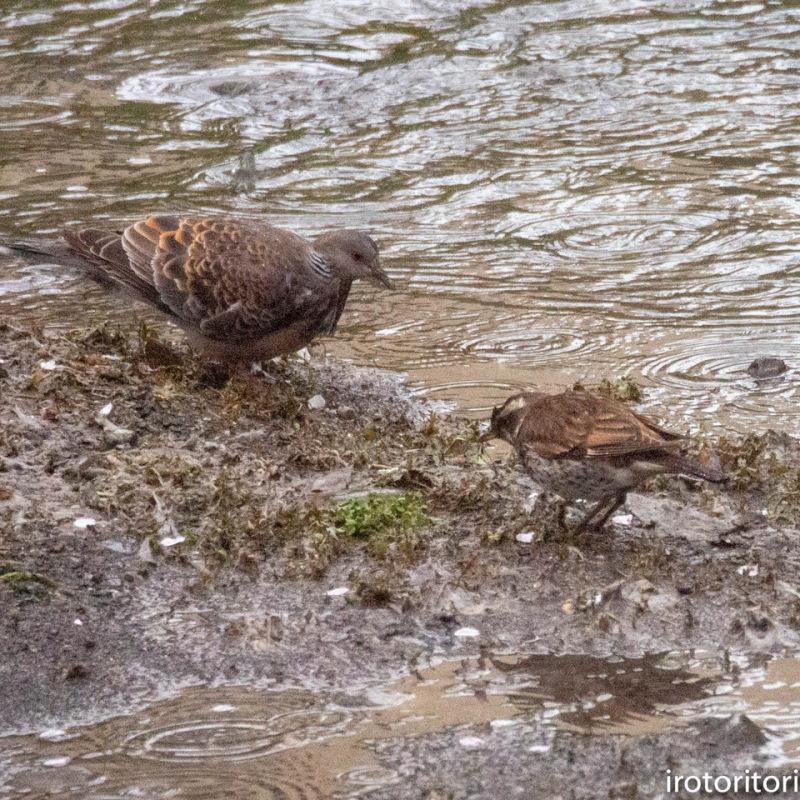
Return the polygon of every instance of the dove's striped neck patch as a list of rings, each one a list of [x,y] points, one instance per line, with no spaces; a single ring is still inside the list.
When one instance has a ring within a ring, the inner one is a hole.
[[[325,257],[316,251],[312,251],[310,258],[310,266],[313,272],[323,278],[328,279],[332,277],[331,267]]]

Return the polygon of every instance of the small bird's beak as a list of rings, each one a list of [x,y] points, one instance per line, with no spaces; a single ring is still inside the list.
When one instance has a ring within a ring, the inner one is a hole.
[[[368,278],[369,281],[375,285],[390,289],[394,289],[394,286],[391,280],[381,267],[376,265],[372,270]]]

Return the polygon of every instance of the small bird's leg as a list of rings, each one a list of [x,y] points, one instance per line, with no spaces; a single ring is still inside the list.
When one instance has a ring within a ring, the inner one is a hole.
[[[558,525],[561,530],[566,530],[567,528],[566,520],[567,502],[564,500],[559,500],[557,504],[556,521]]]
[[[614,501],[602,517],[596,522],[592,524],[592,528],[596,530],[601,530],[608,520],[618,508],[624,504],[627,496],[627,490],[618,490],[616,494]]]
[[[246,378],[252,380],[263,380],[270,384],[277,383],[276,378],[265,370],[260,362],[252,362],[247,369]]]
[[[593,519],[606,507],[610,499],[609,497],[604,497],[593,507],[575,527],[575,533],[581,532],[590,527],[592,527],[590,524]]]

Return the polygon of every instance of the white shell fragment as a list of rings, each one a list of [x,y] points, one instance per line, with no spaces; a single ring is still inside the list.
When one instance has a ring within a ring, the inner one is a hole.
[[[113,407],[113,403],[109,403],[102,407],[98,412],[95,418],[96,423],[103,429],[104,439],[108,445],[113,446],[130,443],[134,438],[136,434],[132,431],[118,426],[111,422],[108,417]]]
[[[483,747],[485,741],[479,737],[475,736],[465,736],[459,739],[459,744],[463,747],[467,749],[475,749]]]
[[[55,360],[48,360],[46,361],[42,361],[39,366],[43,370],[48,371],[52,371],[58,368]]]
[[[47,741],[51,741],[55,742],[62,741],[71,737],[65,730],[56,728],[47,729],[39,734],[39,738]]]
[[[183,542],[185,541],[186,537],[179,534],[169,536],[165,536],[160,539],[161,546],[167,548]]]
[[[309,408],[313,410],[320,410],[326,407],[326,402],[325,398],[322,395],[318,394],[310,398],[308,402]]]
[[[80,529],[86,529],[96,525],[96,519],[89,517],[81,517],[73,521],[73,527]]]
[[[523,532],[519,533],[515,536],[516,541],[523,543],[528,544],[532,542],[534,537],[534,532],[531,531],[527,532]]]
[[[623,514],[614,516],[611,520],[613,524],[624,526],[628,526],[632,525],[633,515],[631,514]]]
[[[329,596],[343,596],[349,592],[349,587],[344,586],[342,587],[338,587],[327,591],[326,594]]]
[[[136,551],[136,544],[130,539],[123,541],[107,539],[100,542],[99,545],[104,548],[113,552],[121,554],[130,554]]]
[[[748,565],[743,565],[737,569],[738,574],[743,575],[749,577],[754,577],[758,576],[759,572],[759,568],[758,564],[746,564]]]
[[[459,629],[455,631],[453,635],[460,638],[475,638],[479,636],[480,632],[477,628],[465,627]]]
[[[71,758],[67,756],[63,756],[61,757],[56,757],[45,760],[41,763],[45,766],[52,767],[58,767],[67,765],[71,760]]]
[[[144,539],[139,546],[137,553],[139,559],[148,563],[155,563],[156,560],[153,555],[149,539]]]
[[[490,727],[493,729],[497,729],[511,727],[519,724],[517,720],[511,719],[498,719],[490,721]]]

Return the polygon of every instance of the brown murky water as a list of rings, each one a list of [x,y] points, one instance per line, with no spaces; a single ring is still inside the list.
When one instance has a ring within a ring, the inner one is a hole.
[[[260,215],[308,234],[333,225],[361,225],[375,232],[402,292],[392,295],[359,288],[331,352],[407,373],[419,391],[478,412],[523,384],[550,389],[628,374],[649,389],[646,403],[672,424],[798,430],[796,371],[775,383],[758,385],[744,371],[754,357],[775,354],[795,366],[800,338],[800,282],[797,277],[800,14],[795,3],[710,0],[560,0],[552,2],[301,0],[296,2],[133,0],[64,3],[18,0],[0,13],[0,230],[27,232],[51,230],[71,220],[127,219],[154,209],[201,209]],[[2,312],[42,317],[64,324],[138,314],[51,270],[5,264],[0,282]],[[237,171],[238,156],[251,147],[255,167]]]
[[[44,731],[38,736],[0,738],[0,759],[9,778],[0,788],[12,796],[80,797],[89,800],[129,797],[166,798],[177,796],[305,799],[331,797],[354,798],[401,781],[407,765],[401,757],[388,766],[375,751],[375,744],[388,739],[405,740],[456,728],[461,749],[490,748],[492,734],[505,731],[504,747],[524,746],[533,754],[546,754],[560,730],[595,735],[646,735],[678,728],[691,721],[742,712],[770,731],[769,760],[774,769],[800,763],[800,673],[794,660],[727,660],[707,654],[672,653],[635,659],[606,660],[582,656],[503,656],[442,662],[394,684],[347,695],[326,696],[308,691],[271,692],[242,688],[195,688],[129,716],[117,717],[91,727]]]

